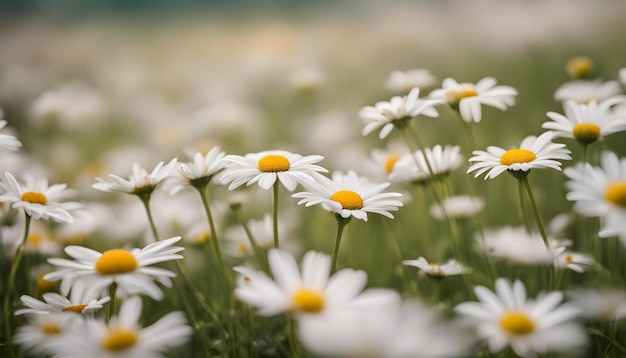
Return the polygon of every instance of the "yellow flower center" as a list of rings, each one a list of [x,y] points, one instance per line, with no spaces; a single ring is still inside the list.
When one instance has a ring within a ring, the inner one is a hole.
[[[41,236],[37,235],[29,235],[27,238],[27,244],[33,246],[38,246],[43,240]]]
[[[242,253],[247,253],[248,251],[248,245],[244,243],[241,243],[237,244],[237,250]]]
[[[136,258],[128,251],[121,249],[113,249],[104,252],[100,258],[96,261],[95,268],[100,275],[109,275],[126,273],[134,271],[138,265]]]
[[[572,79],[578,79],[585,78],[589,76],[593,70],[593,63],[591,59],[587,57],[583,56],[578,56],[580,57],[575,57],[569,60],[566,65],[566,71]]]
[[[62,310],[65,312],[75,312],[80,313],[89,305],[85,304],[77,304],[79,305],[75,305],[69,306]]]
[[[33,204],[37,204],[46,205],[47,203],[47,199],[45,195],[41,193],[37,192],[32,192],[28,191],[30,192],[24,192],[21,196],[21,200],[25,202],[28,202]]]
[[[54,335],[59,334],[62,332],[61,328],[57,325],[52,323],[48,323],[41,326],[41,330],[44,334],[49,335]]]
[[[358,210],[362,209],[363,205],[363,201],[360,195],[354,191],[346,190],[341,190],[331,195],[330,199],[341,204],[343,209],[350,210]]]
[[[292,299],[294,305],[296,309],[310,313],[316,313],[321,311],[324,307],[324,297],[317,292],[310,290],[305,289],[301,289],[293,294]]]
[[[258,161],[258,169],[263,172],[281,172],[286,171],[290,168],[290,164],[287,158],[283,156],[279,155],[269,155],[262,158]]]
[[[516,163],[526,163],[534,161],[536,157],[534,153],[528,150],[524,149],[513,149],[504,153],[500,158],[500,164],[504,165],[509,166]]]
[[[197,235],[196,236],[194,240],[195,244],[200,244],[209,241],[211,237],[210,231],[209,230],[205,230]]]
[[[504,314],[500,320],[500,327],[504,330],[511,333],[520,335],[532,333],[535,328],[535,324],[532,319],[528,317],[525,313],[516,311],[509,311]]]
[[[619,206],[626,208],[626,180],[621,182],[616,182],[609,184],[605,192],[605,199],[610,202]]]
[[[37,287],[40,292],[49,292],[54,291],[56,286],[56,282],[46,281],[43,277],[47,273],[42,273],[37,276]]]
[[[594,124],[586,123],[581,124],[577,124],[573,129],[573,134],[577,141],[583,144],[589,144],[595,142],[600,136],[601,131],[600,127]]]
[[[387,174],[391,173],[395,164],[398,160],[401,157],[398,155],[394,155],[390,157],[389,157],[387,161],[385,163],[385,169]]]
[[[572,262],[573,260],[573,256],[571,255],[566,255],[565,260],[567,262]]]
[[[479,95],[478,94],[473,86],[469,85],[460,85],[459,88],[447,91],[446,94],[446,102],[453,106],[457,106],[463,98],[472,97]]]
[[[439,265],[434,263],[429,263],[429,267],[431,268],[431,271],[429,271],[425,272],[429,275],[434,276],[444,276],[443,272],[441,270]]]
[[[124,350],[133,346],[137,343],[138,337],[136,333],[131,330],[115,329],[109,332],[106,336],[101,343],[102,347],[103,348],[108,351],[113,351],[115,352]]]

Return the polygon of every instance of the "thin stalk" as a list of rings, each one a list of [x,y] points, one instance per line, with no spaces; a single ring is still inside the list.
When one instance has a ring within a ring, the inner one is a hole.
[[[159,239],[159,238],[157,230],[151,212],[149,204],[150,200],[151,194],[142,194],[144,195],[139,195],[139,197],[143,204],[145,208],[148,218],[148,219],[151,229],[155,242],[160,240]]]
[[[342,236],[345,227],[350,221],[352,217],[344,218],[340,214],[335,214],[335,217],[338,224],[337,232],[332,260],[331,274],[335,272],[339,249]]]
[[[525,191],[524,185],[522,182],[522,180],[518,180],[518,194],[520,206],[520,211],[524,225],[525,228],[528,234],[532,233],[531,232],[530,224],[527,216],[524,201],[525,203],[524,194],[524,189]]]
[[[278,221],[278,211],[279,189],[279,181],[277,178],[273,186],[273,221],[274,247],[278,249],[279,248],[279,244]]]
[[[264,269],[266,273],[270,273],[269,267],[262,250],[258,246],[254,237],[247,224],[243,218],[241,214],[241,204],[232,204],[231,208],[237,220],[242,226],[253,250],[254,254],[257,259],[259,266]]]
[[[11,311],[10,308],[10,300],[15,290],[14,286],[17,273],[24,251],[24,247],[28,237],[30,228],[31,216],[25,212],[25,223],[24,234],[21,242],[16,251],[14,260],[12,264],[8,280],[7,289],[3,301],[3,308],[6,342],[9,347],[12,357],[15,357],[15,352],[12,343],[12,330],[10,316]]]
[[[223,274],[226,277],[225,266],[219,245],[212,213],[210,207],[208,193],[208,185],[203,188],[198,187],[197,189],[201,197],[209,225],[211,235],[210,239],[214,253],[217,259]]]
[[[295,318],[291,318],[290,321],[290,338],[289,338],[291,349],[291,357],[296,358],[300,356],[299,347],[299,343],[297,335],[296,322]]]
[[[527,177],[528,176],[522,176],[519,180],[521,181],[526,191],[530,201],[533,213],[538,229],[543,240],[545,245],[546,249],[550,250],[549,242],[545,228],[541,219],[535,199]]]
[[[117,293],[117,284],[114,282],[110,285],[109,290],[109,295],[110,299],[106,317],[106,321],[109,322],[111,318],[117,314],[117,301],[116,297]]]

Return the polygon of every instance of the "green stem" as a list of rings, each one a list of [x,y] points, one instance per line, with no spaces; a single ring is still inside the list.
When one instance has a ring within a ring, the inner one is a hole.
[[[291,353],[291,357],[296,358],[300,356],[299,347],[299,343],[297,335],[296,322],[295,318],[291,318],[290,321],[290,337]]]
[[[521,181],[528,195],[536,223],[541,236],[544,242],[546,249],[550,250],[549,242],[545,228],[541,219],[535,199],[527,177],[528,176],[522,176],[519,180]]]
[[[524,191],[525,189],[522,180],[518,180],[518,194],[520,206],[520,210],[523,222],[527,232],[529,235],[531,232],[530,224],[526,214],[524,195]]]
[[[225,266],[219,245],[212,213],[210,207],[208,193],[208,185],[203,188],[198,187],[197,190],[199,191],[208,221],[211,235],[210,239],[214,253],[217,259],[221,269],[224,275],[228,275],[225,271]]]
[[[150,193],[147,194],[139,195],[139,197],[143,204],[145,208],[148,218],[148,219],[155,242],[160,240],[158,234],[151,212],[149,204],[151,195]]]
[[[25,223],[24,234],[21,242],[16,251],[9,275],[7,289],[3,301],[3,307],[6,343],[10,349],[12,357],[15,357],[15,351],[13,350],[12,339],[12,331],[10,315],[11,312],[10,307],[10,300],[15,290],[14,286],[17,273],[24,251],[24,248],[29,234],[31,218],[29,214],[25,212]]]
[[[279,247],[278,221],[278,211],[279,189],[279,182],[278,177],[273,186],[273,221],[274,247],[278,249]]]
[[[232,204],[231,208],[237,220],[242,226],[253,250],[254,254],[257,259],[259,266],[264,269],[266,273],[270,273],[269,266],[261,250],[257,244],[255,239],[247,224],[243,218],[241,214],[241,204]]]
[[[345,227],[350,221],[352,217],[344,218],[338,214],[334,214],[338,224],[337,232],[334,249],[333,255],[332,259],[331,274],[335,272],[339,249],[342,236]]]
[[[117,314],[117,301],[116,297],[117,293],[117,284],[114,282],[110,285],[109,290],[109,296],[110,298],[109,305],[106,318],[106,321],[109,322],[111,318]]]

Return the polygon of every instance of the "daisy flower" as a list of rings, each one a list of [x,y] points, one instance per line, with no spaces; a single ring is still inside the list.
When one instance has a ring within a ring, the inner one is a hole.
[[[327,172],[326,168],[313,164],[323,160],[323,156],[315,155],[303,156],[282,150],[269,150],[256,153],[251,153],[244,156],[232,155],[225,156],[224,159],[228,163],[220,179],[221,183],[225,185],[230,183],[228,189],[232,190],[244,184],[248,186],[258,182],[259,186],[263,189],[267,190],[271,188],[278,179],[288,191],[293,191],[296,187],[298,183],[302,184],[312,180],[311,173],[318,172]]]
[[[449,276],[458,275],[462,275],[467,273],[467,269],[460,263],[456,260],[452,259],[448,260],[446,263],[441,265],[433,263],[429,263],[424,257],[420,256],[417,260],[406,260],[402,262],[405,265],[411,266],[419,268],[420,272],[430,277],[437,278],[441,278]]]
[[[377,213],[392,219],[395,217],[389,211],[397,211],[399,207],[403,206],[402,202],[394,199],[402,196],[402,194],[393,192],[383,192],[391,183],[372,184],[364,178],[358,176],[354,171],[350,171],[346,174],[337,171],[332,174],[332,180],[320,175],[316,176],[316,182],[308,183],[309,192],[301,192],[291,195],[295,198],[302,198],[297,204],[303,204],[308,207],[314,205],[321,205],[323,209],[335,213],[345,219],[351,217],[367,221],[367,213]]]
[[[437,118],[439,114],[434,106],[441,103],[441,100],[425,99],[419,99],[420,89],[416,87],[411,90],[407,96],[394,96],[388,101],[381,101],[372,106],[363,107],[358,113],[359,117],[362,118],[365,124],[362,134],[367,135],[380,127],[379,138],[383,139],[387,137],[394,127],[403,128],[408,122],[412,118],[422,115],[433,118]]]
[[[385,87],[393,91],[403,92],[406,93],[415,87],[420,88],[424,88],[431,87],[437,80],[435,76],[427,69],[413,69],[405,71],[398,71],[398,70],[391,72],[385,83]]]
[[[109,182],[96,176],[96,183],[91,184],[94,189],[105,192],[120,192],[142,196],[151,194],[160,182],[161,182],[174,170],[177,159],[175,158],[168,163],[164,165],[164,162],[159,162],[153,170],[149,173],[136,162],[132,163],[132,171],[128,180],[122,178],[113,174],[108,174]]]
[[[388,294],[372,290],[362,292],[366,285],[368,275],[363,271],[348,269],[343,269],[331,276],[331,257],[321,253],[311,251],[305,254],[300,270],[294,257],[287,253],[276,249],[271,249],[268,254],[269,263],[273,280],[264,273],[241,266],[233,268],[245,279],[239,280],[235,293],[238,299],[258,309],[258,314],[264,316],[271,316],[286,312],[291,312],[297,315],[317,315],[342,309],[363,300],[371,302],[388,298]]]
[[[28,215],[35,219],[41,219],[45,220],[50,219],[57,222],[72,222],[73,218],[69,211],[81,208],[82,204],[75,202],[65,202],[62,200],[72,193],[66,189],[66,184],[57,184],[49,186],[47,179],[36,180],[30,176],[24,177],[24,185],[20,184],[11,173],[5,171],[5,177],[4,188],[6,192],[0,196],[0,202],[12,203],[13,208],[23,208]]]
[[[367,177],[374,177],[380,180],[387,180],[389,175],[391,174],[396,164],[401,157],[408,152],[406,148],[406,144],[404,142],[396,141],[390,141],[385,149],[374,148],[370,153],[370,157],[366,160],[364,169],[366,173],[371,174]]]
[[[487,172],[484,179],[493,179],[505,171],[509,171],[512,174],[523,175],[529,173],[531,169],[538,168],[549,168],[561,171],[561,163],[557,160],[571,160],[570,151],[566,149],[564,144],[552,142],[553,133],[549,132],[545,132],[538,137],[534,136],[528,136],[522,142],[519,148],[507,150],[494,146],[489,146],[486,151],[473,151],[474,156],[468,162],[473,163],[467,171],[469,173],[476,171],[475,178]]]
[[[58,313],[52,313],[44,315],[35,315],[29,316],[29,321],[25,325],[19,326],[13,339],[13,343],[22,348],[24,353],[30,354],[36,356],[44,356],[52,353],[52,346],[56,345],[61,338],[71,334],[72,328],[76,325],[81,323],[80,316],[72,314]]]
[[[172,196],[188,185],[204,187],[210,182],[213,177],[225,167],[226,163],[223,159],[226,154],[220,147],[214,147],[204,155],[198,151],[192,156],[194,161],[186,163],[177,162],[177,167],[180,178],[171,185],[170,193]]]
[[[56,293],[45,293],[42,295],[44,302],[27,295],[21,295],[20,300],[24,306],[29,307],[18,310],[14,313],[15,315],[30,314],[49,314],[55,312],[71,312],[84,313],[93,312],[102,309],[104,304],[110,301],[110,297],[104,297],[100,299],[84,299],[83,289],[78,289],[74,286],[69,298]]]
[[[444,177],[463,164],[463,157],[460,153],[460,146],[447,146],[436,145],[432,148],[427,148],[423,151],[419,150],[413,153],[407,153],[398,159],[389,175],[389,180],[393,182],[414,182],[421,183],[433,177]]]
[[[254,249],[252,246],[245,230],[241,225],[228,230],[224,233],[225,243],[225,251],[230,255],[234,257],[248,257],[254,255]],[[269,214],[265,214],[262,219],[252,219],[248,221],[247,225],[257,247],[263,250],[269,249],[274,246],[273,237],[273,229],[272,216]],[[285,220],[279,220],[279,233],[282,238],[288,238],[281,241],[281,249],[291,253],[295,252],[298,245],[294,240],[289,240],[289,233],[294,230],[292,227],[294,220],[286,220],[290,224],[284,224]]]
[[[177,253],[185,248],[171,245],[179,241],[182,237],[174,237],[169,239],[150,244],[143,248],[130,251],[122,249],[111,249],[102,253],[85,247],[72,245],[65,248],[65,252],[74,259],[73,261],[59,258],[50,258],[48,262],[61,268],[60,270],[48,273],[43,278],[49,281],[61,280],[61,293],[66,295],[75,284],[85,288],[85,295],[96,295],[104,289],[115,283],[117,284],[117,291],[120,296],[134,295],[144,293],[156,300],[161,300],[164,296],[161,290],[154,282],[155,280],[168,287],[172,285],[170,278],[177,277],[173,272],[161,268],[149,266],[157,263],[184,258]]]
[[[469,83],[459,83],[451,78],[444,79],[442,83],[442,88],[432,91],[429,95],[430,98],[441,99],[455,110],[458,110],[461,116],[465,122],[480,122],[482,118],[482,105],[498,108],[503,111],[515,104],[515,97],[518,93],[517,90],[509,86],[496,86],[496,79],[489,77],[485,77],[475,84]]]
[[[564,250],[565,242],[554,240],[549,240],[550,248],[552,249],[547,249],[538,233],[529,234],[524,228],[518,227],[504,227],[499,229],[486,230],[482,237],[477,236],[476,241],[489,256],[506,259],[514,263],[527,265],[548,264],[552,263],[556,253]]]
[[[524,284],[520,281],[515,281],[512,286],[507,280],[501,278],[495,281],[495,293],[483,286],[473,288],[479,302],[465,302],[456,306],[457,312],[467,317],[476,324],[477,334],[488,342],[489,350],[493,353],[497,353],[510,346],[516,354],[522,357],[530,357],[552,351],[567,351],[572,352],[583,347],[587,341],[587,337],[582,326],[573,321],[581,312],[572,305],[565,304],[559,305],[563,298],[563,293],[559,291],[548,293],[539,297],[535,300],[528,299]]]
[[[0,150],[16,152],[18,149],[22,147],[22,143],[13,135],[1,133],[0,136]],[[2,120],[3,114],[2,110],[0,108],[0,131],[7,125],[7,120]]]
[[[611,106],[624,100],[617,97],[613,97],[599,103],[593,100],[585,104],[580,104],[572,100],[565,101],[564,107],[565,115],[554,112],[548,112],[547,115],[552,121],[542,123],[542,128],[553,130],[556,137],[574,138],[580,143],[584,145],[590,144],[608,135],[626,130],[626,117],[617,117],[611,110]]]
[[[582,273],[593,267],[595,264],[595,260],[588,255],[585,254],[567,251],[564,251],[556,255],[555,262],[556,268],[568,269],[574,271],[578,273]]]
[[[577,56],[568,60],[566,64],[565,69],[570,78],[575,79],[583,79],[589,77],[593,71],[594,67],[593,61],[589,57],[585,56]]]
[[[142,300],[134,295],[122,303],[118,316],[111,318],[108,324],[101,320],[88,319],[77,325],[71,330],[70,334],[65,335],[50,347],[56,357],[78,358],[87,357],[118,357],[128,358],[165,357],[170,349],[183,344],[189,340],[193,332],[192,328],[186,324],[186,319],[183,313],[178,311],[169,313],[148,327],[141,327],[140,322],[142,311]]]
[[[580,163],[574,167],[566,168],[564,174],[570,179],[566,184],[569,191],[566,198],[571,201],[575,201],[574,210],[580,214],[591,217],[600,217],[602,226],[598,235],[603,238],[607,237],[618,236],[623,244],[626,245],[626,158],[619,159],[615,153],[606,150],[601,156],[601,167],[596,167],[586,163]]]
[[[609,288],[608,287],[591,289],[585,288],[576,288],[568,291],[567,295],[571,300],[572,304],[578,307],[584,317],[592,320],[609,321],[620,321],[626,318],[626,293],[623,289]]]
[[[460,219],[472,217],[484,209],[485,203],[483,198],[465,195],[455,196],[445,198],[441,204],[433,204],[430,208],[430,212],[433,217],[439,220],[444,220],[450,217]]]
[[[555,100],[560,101],[573,100],[579,103],[588,103],[593,100],[600,102],[604,100],[617,95],[621,93],[621,89],[619,83],[616,81],[611,81],[603,82],[600,80],[579,80],[565,83],[557,89],[554,96]]]

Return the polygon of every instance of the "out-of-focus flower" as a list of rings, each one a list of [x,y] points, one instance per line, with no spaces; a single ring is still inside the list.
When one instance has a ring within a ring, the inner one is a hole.
[[[444,198],[442,204],[433,204],[430,209],[430,212],[433,217],[439,220],[444,220],[447,218],[454,218],[461,219],[471,217],[483,210],[485,203],[483,198],[465,195]]]
[[[254,255],[253,247],[243,227],[238,226],[227,230],[224,234],[225,241],[224,251],[234,257],[249,257]],[[252,219],[248,221],[247,226],[257,246],[261,249],[265,250],[274,246],[274,236],[272,218],[271,214],[265,214],[262,219],[258,220]],[[290,233],[292,231],[293,220],[281,220],[279,217],[279,237],[281,237],[281,249],[295,255],[298,245],[294,240],[290,240]]]
[[[288,76],[288,83],[289,87],[297,91],[306,93],[313,91],[326,83],[326,76],[324,72],[317,68],[310,67],[308,68],[303,68],[293,72]]]
[[[604,151],[601,157],[601,167],[596,167],[586,163],[580,163],[574,167],[566,168],[564,174],[570,179],[566,184],[569,191],[566,198],[571,201],[575,201],[574,210],[583,215],[593,217],[600,217],[602,226],[598,235],[603,238],[617,236],[626,247],[626,159],[620,159],[614,152]]]
[[[380,149],[376,148],[371,150],[369,159],[366,164],[365,168],[367,171],[368,177],[373,177],[379,180],[384,181],[388,180],[389,175],[393,172],[395,165],[402,156],[408,153],[405,142],[390,141],[385,149]]]
[[[408,182],[423,183],[434,177],[444,177],[463,164],[463,157],[460,153],[460,146],[447,146],[436,145],[432,148],[428,148],[411,153],[405,154],[396,161],[389,176],[389,180],[393,182]]]
[[[427,261],[424,257],[420,256],[417,260],[406,260],[402,262],[405,265],[416,267],[420,270],[420,273],[424,274],[430,277],[437,278],[443,278],[448,276],[461,275],[466,274],[467,270],[461,263],[454,259],[450,259],[444,264],[440,265],[435,263],[431,263]]]
[[[572,304],[578,307],[584,317],[592,320],[611,321],[619,321],[626,318],[626,293],[623,289],[609,288],[597,288],[593,289],[587,288],[576,288],[568,291],[567,295],[571,300]]]
[[[469,173],[476,171],[475,178],[487,172],[484,179],[493,179],[505,171],[518,175],[528,174],[533,168],[549,168],[561,171],[561,163],[557,160],[571,160],[570,151],[566,149],[564,144],[556,143],[552,142],[553,134],[550,132],[545,132],[538,137],[534,136],[528,136],[522,142],[519,148],[507,150],[494,146],[489,146],[486,151],[473,151],[474,156],[468,160],[473,165],[466,171]]]
[[[469,83],[459,83],[451,78],[444,79],[442,83],[442,88],[434,90],[429,94],[430,98],[440,99],[459,112],[465,122],[474,122],[479,123],[482,119],[482,105],[494,107],[504,111],[515,104],[515,96],[519,93],[513,87],[500,85],[496,87],[496,79],[489,77],[485,77],[475,84]]]
[[[573,80],[588,78],[593,71],[594,67],[593,61],[589,57],[585,56],[577,56],[568,60],[565,67],[566,71],[570,78],[575,79]]]
[[[621,93],[621,89],[619,83],[616,81],[611,81],[603,82],[600,80],[579,80],[565,83],[557,89],[554,96],[555,100],[560,101],[573,100],[579,103],[588,103],[593,100],[600,102]]]
[[[431,87],[436,82],[437,78],[427,69],[411,69],[406,71],[400,71],[398,70],[391,72],[385,83],[385,87],[393,91],[403,92],[407,92],[416,87],[422,89]]]
[[[323,156],[315,155],[303,156],[282,150],[269,150],[256,153],[251,153],[244,156],[232,155],[228,155],[224,157],[224,161],[228,162],[224,171],[220,177],[221,183],[225,185],[230,183],[228,189],[232,190],[244,184],[248,186],[257,182],[261,188],[267,190],[271,188],[278,179],[288,191],[293,191],[298,184],[303,184],[313,181],[312,173],[321,172],[327,172],[326,168],[313,164],[323,160]]]
[[[30,314],[48,314],[56,312],[67,312],[84,313],[93,312],[102,309],[104,304],[110,301],[110,297],[105,297],[98,299],[95,298],[91,299],[86,297],[83,290],[74,288],[70,294],[69,298],[56,293],[45,293],[42,295],[44,302],[27,295],[22,295],[20,299],[23,305],[29,307],[15,311],[15,315]]]
[[[580,143],[584,145],[590,144],[608,135],[626,130],[626,116],[620,117],[611,111],[611,106],[618,102],[624,102],[626,98],[612,97],[599,103],[593,100],[585,104],[580,104],[572,100],[566,100],[564,104],[565,115],[554,112],[548,112],[547,115],[553,121],[543,122],[542,128],[553,130],[556,137],[574,138]]]
[[[436,99],[419,99],[420,88],[414,88],[405,96],[394,96],[388,101],[381,101],[376,103],[375,106],[368,106],[364,107],[359,111],[359,115],[364,121],[363,135],[367,135],[377,129],[381,128],[379,135],[380,140],[386,138],[393,129],[395,127],[403,128],[408,122],[412,118],[422,115],[433,118],[438,117],[439,114],[434,106],[442,102]]]
[[[492,353],[500,352],[507,347],[511,347],[516,354],[523,357],[530,357],[548,352],[574,352],[584,346],[588,340],[583,326],[573,320],[582,313],[575,306],[568,304],[560,304],[563,298],[563,293],[559,291],[547,293],[534,300],[528,299],[524,284],[520,281],[516,281],[512,284],[501,278],[495,281],[495,293],[483,286],[475,286],[474,290],[479,302],[465,302],[458,305],[455,310],[470,319],[477,324],[476,333],[482,338],[486,340]]]
[[[244,279],[240,280],[234,294],[241,300],[257,308],[260,315],[271,316],[285,312],[293,312],[296,316],[329,314],[345,309],[364,300],[384,300],[388,298],[388,293],[382,294],[375,290],[366,291],[362,292],[367,282],[366,272],[349,269],[342,269],[330,277],[331,260],[330,256],[316,252],[310,251],[303,257],[301,270],[294,257],[287,253],[276,249],[270,249],[268,257],[273,280],[263,273],[241,266],[234,268]]]
[[[77,358],[82,357],[118,357],[123,358],[160,357],[172,348],[183,344],[191,338],[193,330],[187,323],[184,313],[178,311],[169,313],[151,325],[142,328],[139,322],[142,314],[142,302],[140,297],[133,296],[122,303],[118,316],[111,318],[108,324],[101,320],[92,319],[80,321],[67,334],[52,344],[51,349],[57,357]]]
[[[22,143],[14,136],[9,134],[2,133],[0,136],[0,150],[10,151],[14,152],[18,150],[22,147]],[[4,129],[7,125],[7,121],[3,120],[3,112],[0,108],[0,130]]]
[[[48,259],[49,263],[62,269],[44,275],[44,279],[51,281],[61,280],[61,293],[67,295],[75,284],[85,289],[85,295],[96,295],[107,287],[116,282],[118,295],[122,297],[144,293],[156,300],[161,300],[164,296],[162,290],[154,283],[154,279],[167,287],[173,286],[170,278],[177,277],[173,272],[161,268],[150,266],[156,263],[169,261],[184,258],[177,253],[185,248],[172,245],[180,240],[180,236],[150,244],[143,248],[130,251],[122,249],[111,249],[102,253],[85,247],[77,246],[67,246],[64,251],[75,261],[59,258]]]
[[[372,184],[366,178],[360,177],[353,171],[349,171],[346,175],[338,171],[332,174],[332,180],[321,175],[316,175],[316,181],[307,184],[308,192],[300,192],[292,195],[293,198],[302,198],[298,203],[306,206],[319,205],[324,209],[346,218],[353,217],[367,221],[367,213],[377,213],[392,219],[395,217],[389,211],[396,211],[404,204],[398,200],[394,199],[403,195],[395,192],[383,192],[391,183]]]
[[[529,265],[546,264],[552,263],[556,252],[563,246],[562,242],[554,240],[549,241],[551,249],[547,249],[540,235],[536,233],[532,234],[528,234],[524,228],[504,227],[499,229],[486,230],[483,237],[477,237],[476,241],[489,256],[506,259],[514,263]]]
[[[22,348],[24,352],[30,354],[38,356],[48,355],[52,353],[51,347],[59,342],[61,338],[69,334],[73,327],[81,322],[78,315],[62,313],[53,313],[42,315],[31,315],[27,324],[18,327],[13,342]]]
[[[133,163],[132,170],[128,180],[122,178],[113,174],[108,174],[109,180],[108,182],[96,176],[96,182],[92,186],[94,189],[105,192],[119,192],[133,194],[140,196],[152,193],[159,183],[161,183],[175,168],[177,160],[176,157],[164,166],[164,162],[159,162],[150,174],[136,162]]]
[[[564,269],[568,269],[580,273],[582,273],[591,268],[595,265],[595,260],[588,255],[585,254],[567,251],[563,251],[563,252],[556,255],[555,261],[555,265],[559,268]]]
[[[626,68],[623,68],[619,70],[619,81],[620,81],[622,85],[626,87]]]
[[[67,189],[66,184],[57,184],[49,186],[47,178],[36,180],[30,176],[25,176],[23,185],[18,182],[11,173],[5,172],[6,181],[4,187],[6,192],[0,196],[0,201],[7,203],[11,203],[14,208],[23,208],[28,215],[35,219],[41,219],[45,220],[50,219],[57,222],[73,222],[73,217],[69,212],[81,208],[82,204],[75,202],[64,202],[63,200],[73,193]]]

